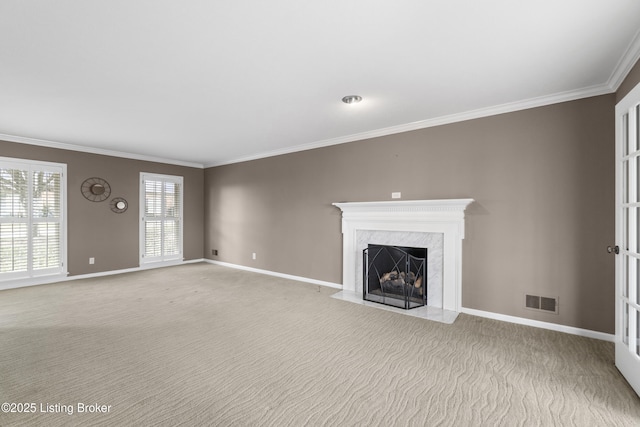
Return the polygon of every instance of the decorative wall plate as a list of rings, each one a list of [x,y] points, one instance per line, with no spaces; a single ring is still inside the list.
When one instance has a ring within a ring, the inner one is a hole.
[[[83,182],[81,187],[81,191],[84,197],[89,200],[95,202],[100,202],[108,199],[111,193],[111,188],[107,181],[101,178],[96,177],[92,177],[87,179]]]
[[[110,203],[111,210],[116,213],[122,213],[126,211],[128,207],[128,203],[125,199],[120,197],[116,197],[111,200]]]

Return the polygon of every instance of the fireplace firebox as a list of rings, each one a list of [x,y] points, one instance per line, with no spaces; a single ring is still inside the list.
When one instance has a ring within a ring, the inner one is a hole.
[[[427,248],[417,248],[369,244],[363,251],[363,299],[405,309],[409,309],[427,305],[427,285],[426,281],[427,255]]]

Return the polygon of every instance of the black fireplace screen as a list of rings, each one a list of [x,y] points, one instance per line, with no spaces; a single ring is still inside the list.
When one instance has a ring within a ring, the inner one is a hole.
[[[363,252],[363,298],[367,300],[406,309],[423,306],[427,304],[426,270],[427,248],[417,248],[377,245],[369,245]]]

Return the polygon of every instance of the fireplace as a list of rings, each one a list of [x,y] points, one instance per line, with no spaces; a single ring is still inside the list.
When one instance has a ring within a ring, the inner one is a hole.
[[[370,244],[363,252],[363,299],[405,309],[410,309],[427,305],[427,248],[417,248]]]
[[[342,212],[343,256],[343,289],[340,295],[347,295],[351,301],[356,295],[362,303],[372,304],[362,298],[363,280],[363,251],[370,244],[386,245],[402,247],[419,247],[428,248],[427,269],[427,309],[454,313],[453,319],[461,307],[462,243],[465,235],[464,212],[473,199],[445,199],[443,200],[422,200],[370,202],[348,202],[334,203]],[[408,314],[423,310],[419,308],[415,310],[401,310]],[[379,307],[394,308],[378,304],[373,304]]]

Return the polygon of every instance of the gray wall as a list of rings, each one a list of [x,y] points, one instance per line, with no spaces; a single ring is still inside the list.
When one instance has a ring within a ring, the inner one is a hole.
[[[184,200],[184,251],[185,259],[202,259],[203,241],[203,169],[193,168],[107,156],[0,141],[0,156],[55,162],[67,164],[68,206],[68,271],[73,275],[93,273],[139,267],[139,184],[140,172],[148,172],[183,176],[185,189]],[[112,189],[111,197],[124,197],[129,203],[127,211],[121,214],[113,213],[110,209],[108,202],[90,202],[83,197],[80,191],[82,182],[89,177],[100,177],[108,181]],[[95,265],[88,264],[89,257],[95,257]]]
[[[466,240],[463,245],[463,307],[545,321],[610,333],[614,333],[614,259],[604,249],[614,241],[614,94],[490,117],[253,161],[205,169],[205,256],[216,260],[337,283],[341,283],[342,266],[340,212],[331,202],[389,200],[392,191],[401,191],[403,199],[473,198],[478,201],[468,209]],[[559,296],[560,315],[534,312],[524,308],[524,293]],[[211,255],[212,248],[220,251],[217,257]],[[251,252],[257,252],[257,260],[251,260]]]
[[[616,102],[618,102],[624,98],[640,81],[640,60],[635,65],[630,71],[618,89],[616,96]]]

